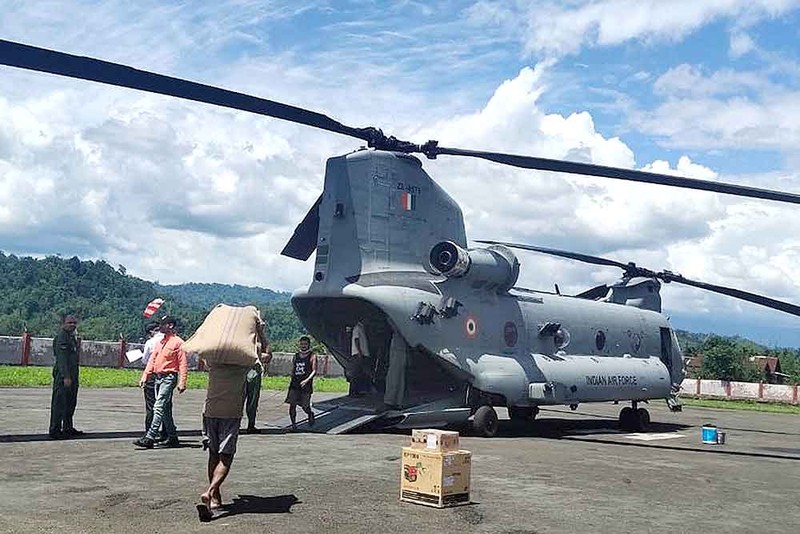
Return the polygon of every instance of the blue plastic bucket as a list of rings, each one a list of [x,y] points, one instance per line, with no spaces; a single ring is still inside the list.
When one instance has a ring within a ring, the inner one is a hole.
[[[717,444],[718,440],[718,432],[716,426],[712,425],[704,425],[702,428],[702,443],[707,444]]]

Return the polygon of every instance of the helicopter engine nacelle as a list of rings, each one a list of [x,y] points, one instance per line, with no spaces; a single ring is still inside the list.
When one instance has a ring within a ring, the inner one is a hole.
[[[493,245],[487,248],[474,249],[467,251],[450,241],[443,241],[434,246],[430,253],[430,264],[434,270],[449,278],[463,278],[471,283],[472,288],[477,289],[493,290],[499,293],[507,291],[512,288],[518,279],[520,264],[514,253],[507,247],[500,245]]]

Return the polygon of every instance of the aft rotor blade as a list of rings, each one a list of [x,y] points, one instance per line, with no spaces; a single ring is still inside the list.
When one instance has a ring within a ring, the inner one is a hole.
[[[477,240],[478,243],[501,245],[511,248],[515,248],[547,254],[581,261],[587,263],[599,265],[618,267],[627,271],[631,265],[604,258],[566,251],[515,243],[497,241],[481,240]]]
[[[624,270],[626,275],[630,277],[636,276],[657,278],[667,283],[674,282],[725,295],[794,315],[800,316],[800,306],[741,290],[688,279],[681,275],[666,271],[656,272],[649,269],[637,266],[633,263],[626,264],[612,260],[578,253],[514,243],[496,241],[478,240],[479,243],[503,245],[509,247],[543,253],[581,261],[592,264],[618,267]],[[606,286],[600,286],[576,296],[587,298],[596,298],[598,293]]]
[[[657,277],[667,282],[675,282],[718,293],[788,313],[793,315],[800,316],[800,306],[767,297],[753,293],[717,285],[691,280],[669,272],[657,273]]]
[[[292,236],[285,246],[281,253],[282,255],[303,261],[307,260],[316,248],[317,244],[319,228],[319,209],[322,199],[322,195],[319,197],[309,210],[304,218],[296,228]]]
[[[8,41],[0,39],[0,64],[18,68],[32,70],[176,97],[254,113],[302,124],[369,141],[375,138],[374,128],[359,129],[346,126],[322,114],[285,104],[207,85],[136,69],[123,65],[86,57],[78,56]]]
[[[800,204],[800,195],[726,183],[688,178],[641,171],[559,160],[491,152],[476,151],[434,146],[431,150],[433,157],[440,154],[474,157],[521,168],[601,177],[714,192],[740,196]]]

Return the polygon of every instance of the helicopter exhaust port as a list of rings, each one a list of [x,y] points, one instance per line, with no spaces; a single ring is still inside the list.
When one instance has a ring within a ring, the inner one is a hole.
[[[499,293],[505,292],[514,286],[519,275],[519,262],[511,249],[502,245],[493,245],[487,248],[474,249],[467,251],[450,241],[443,241],[432,247],[429,258],[431,267],[437,272],[449,278],[463,278],[469,281],[473,289],[494,290]]]
[[[430,259],[431,265],[435,270],[448,277],[461,277],[469,270],[470,264],[470,258],[469,253],[455,244],[449,241],[445,241],[439,243],[432,248],[430,255]]]

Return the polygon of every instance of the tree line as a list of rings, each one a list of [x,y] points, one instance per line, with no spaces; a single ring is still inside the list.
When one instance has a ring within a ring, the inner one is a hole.
[[[778,357],[783,375],[782,382],[788,384],[800,384],[800,350],[789,348],[769,348],[739,337],[727,337],[712,335],[703,336],[686,332],[678,332],[680,343],[686,358],[702,357],[702,363],[699,369],[690,370],[690,377],[695,378],[730,381],[757,382],[765,379],[763,370],[757,357]]]
[[[146,324],[152,320],[144,318],[143,309],[155,297],[166,301],[155,317],[168,313],[179,320],[179,333],[187,337],[196,330],[212,307],[219,303],[234,305],[256,305],[267,322],[273,350],[294,351],[296,339],[305,333],[289,302],[290,294],[239,285],[201,284],[162,285],[129,275],[123,265],[115,267],[102,260],[82,261],[76,257],[66,259],[56,256],[38,259],[0,253],[0,335],[21,335],[25,330],[34,336],[49,337],[56,333],[62,317],[69,312],[80,318],[79,331],[82,338],[103,341],[117,341],[122,335],[127,341],[138,342],[143,339]]]

